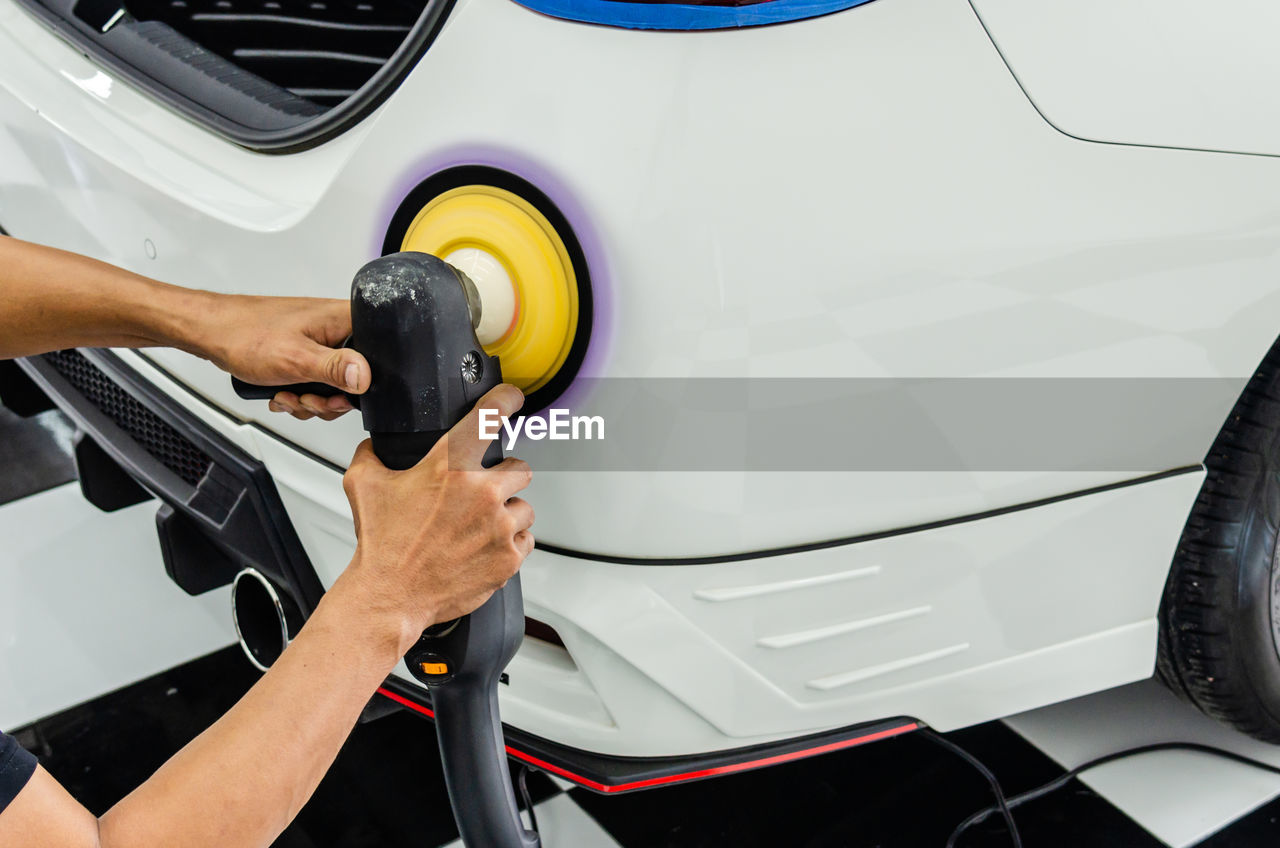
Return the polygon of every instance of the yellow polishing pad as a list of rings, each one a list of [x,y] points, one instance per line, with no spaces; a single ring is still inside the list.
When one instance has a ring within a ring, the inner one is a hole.
[[[503,378],[529,394],[547,384],[563,365],[573,345],[579,314],[578,284],[568,249],[550,222],[531,204],[511,191],[484,185],[457,187],[434,198],[418,213],[406,232],[401,249],[433,254],[458,266],[473,279],[480,294],[483,317],[477,332],[487,354],[500,356]]]

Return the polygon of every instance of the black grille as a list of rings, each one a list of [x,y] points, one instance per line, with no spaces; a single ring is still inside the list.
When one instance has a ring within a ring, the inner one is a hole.
[[[277,0],[129,0],[128,10],[141,21],[161,21],[214,53],[296,95],[324,107],[335,105],[353,94],[392,56],[423,10],[423,0]]]
[[[77,350],[63,350],[45,355],[44,359],[82,395],[166,467],[192,486],[196,486],[213,463],[210,457],[109,378]]]

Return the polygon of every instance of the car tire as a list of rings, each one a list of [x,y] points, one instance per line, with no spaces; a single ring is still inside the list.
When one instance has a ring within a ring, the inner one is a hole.
[[[1276,343],[1245,388],[1205,459],[1207,475],[1181,537],[1160,605],[1157,674],[1168,687],[1207,714],[1259,740],[1280,744],[1280,564],[1276,545],[1280,520],[1280,342]]]

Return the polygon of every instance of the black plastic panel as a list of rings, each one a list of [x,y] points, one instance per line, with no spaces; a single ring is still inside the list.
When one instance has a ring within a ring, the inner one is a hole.
[[[309,612],[319,601],[324,591],[298,539],[269,473],[263,464],[224,440],[186,410],[135,373],[110,351],[83,349],[20,360],[21,366],[57,404],[105,453],[145,489],[159,498],[175,515],[162,515],[159,527],[168,571],[185,590],[195,593],[228,583],[237,568],[252,565],[292,592],[303,612]],[[173,558],[190,555],[184,562]]]
[[[103,371],[91,363],[78,350],[63,350],[48,354],[43,357],[70,385],[156,459],[191,486],[197,486],[214,463],[209,455],[108,378]]]
[[[211,544],[207,535],[195,521],[166,503],[157,510],[156,525],[166,572],[175,583],[189,594],[196,595],[230,584],[243,565],[216,544]]]
[[[83,496],[89,503],[106,512],[113,512],[151,499],[151,494],[141,486],[86,433],[82,431],[77,434],[74,445],[74,453],[77,475]]]
[[[0,405],[17,415],[26,418],[54,408],[54,404],[47,396],[22,370],[14,360],[0,360]]]

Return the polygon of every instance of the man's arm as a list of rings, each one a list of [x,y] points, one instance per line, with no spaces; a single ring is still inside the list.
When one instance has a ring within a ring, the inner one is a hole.
[[[533,546],[531,506],[516,495],[532,477],[527,464],[511,458],[489,470],[479,464],[487,444],[479,439],[478,410],[483,407],[514,415],[524,400],[516,388],[503,385],[492,390],[413,470],[391,472],[377,461],[367,440],[359,447],[344,480],[360,539],[356,555],[287,650],[236,706],[100,819],[96,819],[41,769],[0,817],[0,845],[34,845],[62,848],[261,848],[270,844],[298,812],[329,767],[367,701],[426,626],[473,611],[514,574]]]
[[[165,284],[93,259],[7,237],[0,237],[0,359],[32,355],[68,347],[175,347],[207,359],[240,378],[263,385],[318,381],[359,394],[369,387],[369,365],[358,352],[337,348],[350,332],[349,304],[346,300],[223,295]],[[272,401],[272,409],[301,417],[335,417],[351,408],[345,398],[281,393]]]
[[[270,670],[232,710],[184,748],[145,782],[98,820],[41,767],[0,817],[0,845],[56,848],[135,848],[267,846],[286,827],[317,786],[371,695],[399,658],[397,638],[388,625],[361,614],[357,591],[347,592],[335,586],[297,637]]]

